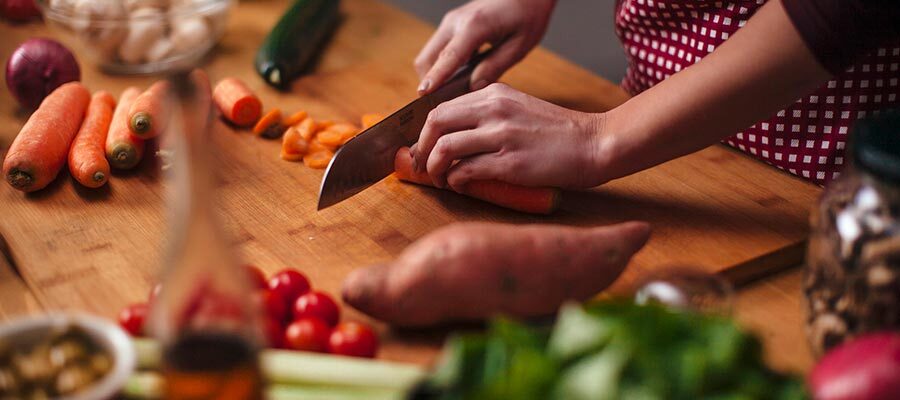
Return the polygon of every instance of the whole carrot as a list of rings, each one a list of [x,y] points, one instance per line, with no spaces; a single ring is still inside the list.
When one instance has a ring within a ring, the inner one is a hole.
[[[88,90],[80,82],[71,82],[62,85],[45,98],[39,107],[29,118],[11,145],[3,163],[3,174],[11,187],[24,192],[31,192],[44,188],[53,180],[66,162],[67,155],[72,141],[78,132],[91,96]]]
[[[550,214],[557,209],[560,197],[560,189],[545,187],[527,187],[494,180],[478,180],[467,183],[463,194],[503,207],[523,212],[535,214]],[[401,180],[433,187],[433,182],[428,174],[415,172],[412,166],[412,158],[407,147],[403,147],[395,154],[395,175]]]
[[[260,118],[262,111],[262,104],[258,97],[241,81],[236,78],[224,78],[216,86],[213,92],[213,98],[215,103],[221,112],[224,118],[238,126],[249,126],[254,124]]]
[[[170,111],[168,108],[171,85],[168,80],[162,80],[156,82],[136,98],[130,107],[128,114],[129,126],[133,134],[143,139],[147,139],[155,137],[162,133],[167,126],[170,115]]]
[[[130,169],[136,166],[142,158],[145,145],[144,140],[132,135],[131,131],[129,127],[128,116],[131,106],[135,100],[141,93],[139,89],[135,87],[129,87],[121,95],[112,119],[107,137],[105,146],[107,159],[112,166],[119,169]]]
[[[68,158],[69,171],[73,178],[81,184],[87,187],[94,188],[100,187],[106,183],[110,174],[110,167],[105,155],[104,147],[116,103],[112,95],[105,91],[98,91],[92,96],[83,122],[70,147]]]

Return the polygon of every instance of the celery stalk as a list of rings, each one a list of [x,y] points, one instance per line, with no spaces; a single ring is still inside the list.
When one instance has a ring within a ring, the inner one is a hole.
[[[349,387],[315,386],[276,385],[267,386],[265,396],[267,400],[403,400],[406,394],[404,390],[377,388]],[[162,386],[164,382],[162,376],[156,372],[137,372],[130,377],[122,391],[122,395],[126,398],[134,400],[156,400],[161,399],[163,390]]]
[[[426,372],[416,365],[314,353],[278,350],[263,350],[260,355],[260,362],[263,375],[269,383],[286,385],[359,387],[370,389],[389,389],[393,391],[406,391],[426,376]],[[155,341],[144,339],[134,339],[135,348],[138,354],[138,370],[158,369],[160,361],[160,349]]]

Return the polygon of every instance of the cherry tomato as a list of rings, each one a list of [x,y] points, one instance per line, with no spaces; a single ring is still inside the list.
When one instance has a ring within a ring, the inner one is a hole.
[[[146,317],[148,313],[148,307],[146,303],[135,303],[123,308],[118,315],[118,322],[123,329],[133,336],[142,336],[144,331],[144,325]]]
[[[271,348],[285,348],[284,343],[284,327],[281,322],[269,317],[262,318],[263,328],[263,332],[267,341],[268,346]]]
[[[312,291],[304,294],[297,298],[293,306],[293,319],[296,320],[305,317],[316,317],[326,322],[329,326],[333,327],[338,324],[340,310],[334,300],[328,294],[317,291]]]
[[[289,310],[285,301],[280,293],[270,289],[262,290],[254,294],[258,300],[261,311],[268,317],[282,324],[288,321],[289,315]]]
[[[264,289],[268,288],[268,283],[265,276],[264,272],[256,266],[247,264],[243,266],[244,270],[248,273],[249,277],[249,285],[253,290],[260,289]]]
[[[329,340],[332,332],[330,327],[321,319],[312,317],[305,317],[297,320],[291,323],[286,329],[284,335],[284,342],[287,348],[294,350],[318,352],[326,352],[329,347]]]
[[[342,322],[337,325],[332,332],[329,339],[329,352],[334,354],[359,357],[372,358],[376,355],[379,345],[377,336],[371,328],[364,324],[356,322]]]
[[[299,296],[310,290],[310,284],[307,278],[299,272],[294,270],[286,269],[273,275],[268,282],[269,289],[278,293],[285,301],[286,307],[291,307]]]

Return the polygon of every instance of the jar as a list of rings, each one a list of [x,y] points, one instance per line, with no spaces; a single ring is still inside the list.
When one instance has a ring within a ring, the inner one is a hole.
[[[900,111],[890,111],[856,124],[850,143],[851,162],[838,179],[829,184],[811,215],[811,234],[807,254],[807,264],[803,285],[807,303],[807,334],[814,353],[819,356],[832,347],[865,332],[900,329],[900,220]]]

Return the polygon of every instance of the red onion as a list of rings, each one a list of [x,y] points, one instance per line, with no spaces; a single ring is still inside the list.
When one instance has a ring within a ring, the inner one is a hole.
[[[860,337],[835,348],[824,356],[815,367],[808,379],[808,384],[815,400],[859,400],[900,399],[900,333],[877,333]]]
[[[9,90],[22,106],[29,109],[35,109],[48,94],[64,83],[80,80],[80,71],[79,66],[72,53],[60,43],[49,39],[39,38],[33,38],[24,42],[12,53],[6,66],[6,83]]]
[[[40,16],[40,12],[34,0],[0,0],[0,16],[9,20],[19,22],[23,22]]]

